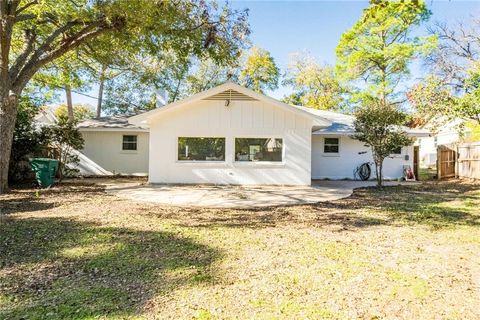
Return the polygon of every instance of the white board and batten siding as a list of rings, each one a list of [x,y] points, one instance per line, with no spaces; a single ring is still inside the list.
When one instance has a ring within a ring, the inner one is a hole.
[[[312,179],[331,179],[335,180],[344,179],[353,179],[355,169],[364,162],[372,162],[372,155],[369,147],[366,147],[364,143],[353,139],[346,135],[313,135],[312,140]],[[391,180],[403,177],[403,166],[410,166],[413,170],[413,146],[410,146],[401,148],[401,154],[393,155],[385,159],[383,171],[384,178]],[[324,144],[325,138],[339,138],[339,150],[338,154],[324,153]],[[372,163],[372,180],[374,177],[374,166]],[[406,155],[408,155],[408,160],[404,160]]]
[[[251,185],[260,184],[299,185],[311,185],[311,139],[312,121],[309,117],[274,105],[264,101],[254,100],[249,101],[233,100],[225,107],[225,100],[197,100],[177,108],[172,108],[149,120],[150,134],[149,183],[199,183]],[[178,161],[178,137],[212,137],[225,138],[225,161]],[[241,161],[235,161],[235,138],[283,138],[283,157],[281,162]]]

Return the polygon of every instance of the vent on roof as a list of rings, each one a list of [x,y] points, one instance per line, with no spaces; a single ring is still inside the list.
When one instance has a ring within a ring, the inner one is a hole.
[[[258,99],[256,99],[241,93],[234,90],[227,90],[212,96],[206,98],[203,100],[226,100],[233,101],[231,100],[248,101],[253,101]]]

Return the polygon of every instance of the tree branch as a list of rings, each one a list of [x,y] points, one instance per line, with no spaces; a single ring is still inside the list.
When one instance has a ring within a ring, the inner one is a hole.
[[[61,35],[70,29],[82,23],[78,21],[79,20],[75,21],[71,21],[53,31],[51,35],[47,37],[42,45],[34,52],[30,61],[35,61],[39,59],[44,52],[48,51],[52,43]],[[94,27],[96,26],[91,26]]]
[[[34,46],[36,38],[36,34],[34,30],[25,30],[25,42],[23,51],[17,58],[14,64],[10,69],[9,73],[11,79],[14,79],[17,75],[20,69],[22,68],[26,61],[28,57],[32,52],[34,50]]]
[[[21,15],[17,15],[15,18],[15,23],[16,23],[24,21],[33,19],[37,17],[37,15],[33,14],[25,14]]]
[[[18,16],[19,14],[27,9],[33,5],[38,4],[38,0],[34,0],[30,2],[21,7],[16,10],[15,15]]]
[[[2,86],[1,91],[9,89],[5,87],[9,82],[9,59],[13,29],[14,22],[15,16],[14,14],[21,0],[13,0],[9,1],[3,0],[0,3],[0,79]]]
[[[33,56],[21,71],[14,83],[14,87],[19,88],[23,88],[33,75],[42,67],[71,50],[78,47],[83,43],[103,33],[113,29],[116,25],[107,25],[102,21],[97,21],[79,31],[75,34],[62,41],[62,43],[58,48],[51,51],[43,58],[33,59]]]

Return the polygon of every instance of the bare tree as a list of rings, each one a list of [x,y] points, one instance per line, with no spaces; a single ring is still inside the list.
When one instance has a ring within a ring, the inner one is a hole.
[[[480,19],[476,18],[472,18],[471,24],[467,27],[465,24],[460,22],[453,25],[448,25],[443,22],[438,22],[429,28],[429,32],[437,36],[439,43],[437,49],[427,56],[426,62],[428,66],[434,74],[441,78],[446,85],[451,87],[455,92],[460,93],[464,92],[465,88],[465,80],[467,77],[467,72],[473,63],[480,58]]]

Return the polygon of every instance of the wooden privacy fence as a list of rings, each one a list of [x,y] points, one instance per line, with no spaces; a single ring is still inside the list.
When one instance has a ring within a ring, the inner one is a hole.
[[[475,142],[471,143],[463,143],[458,145],[458,176],[460,177],[469,178],[480,179],[480,142]]]
[[[468,178],[480,179],[480,142],[473,142],[471,143],[464,143],[452,145],[440,145],[437,149],[437,171],[438,179],[453,177]]]

